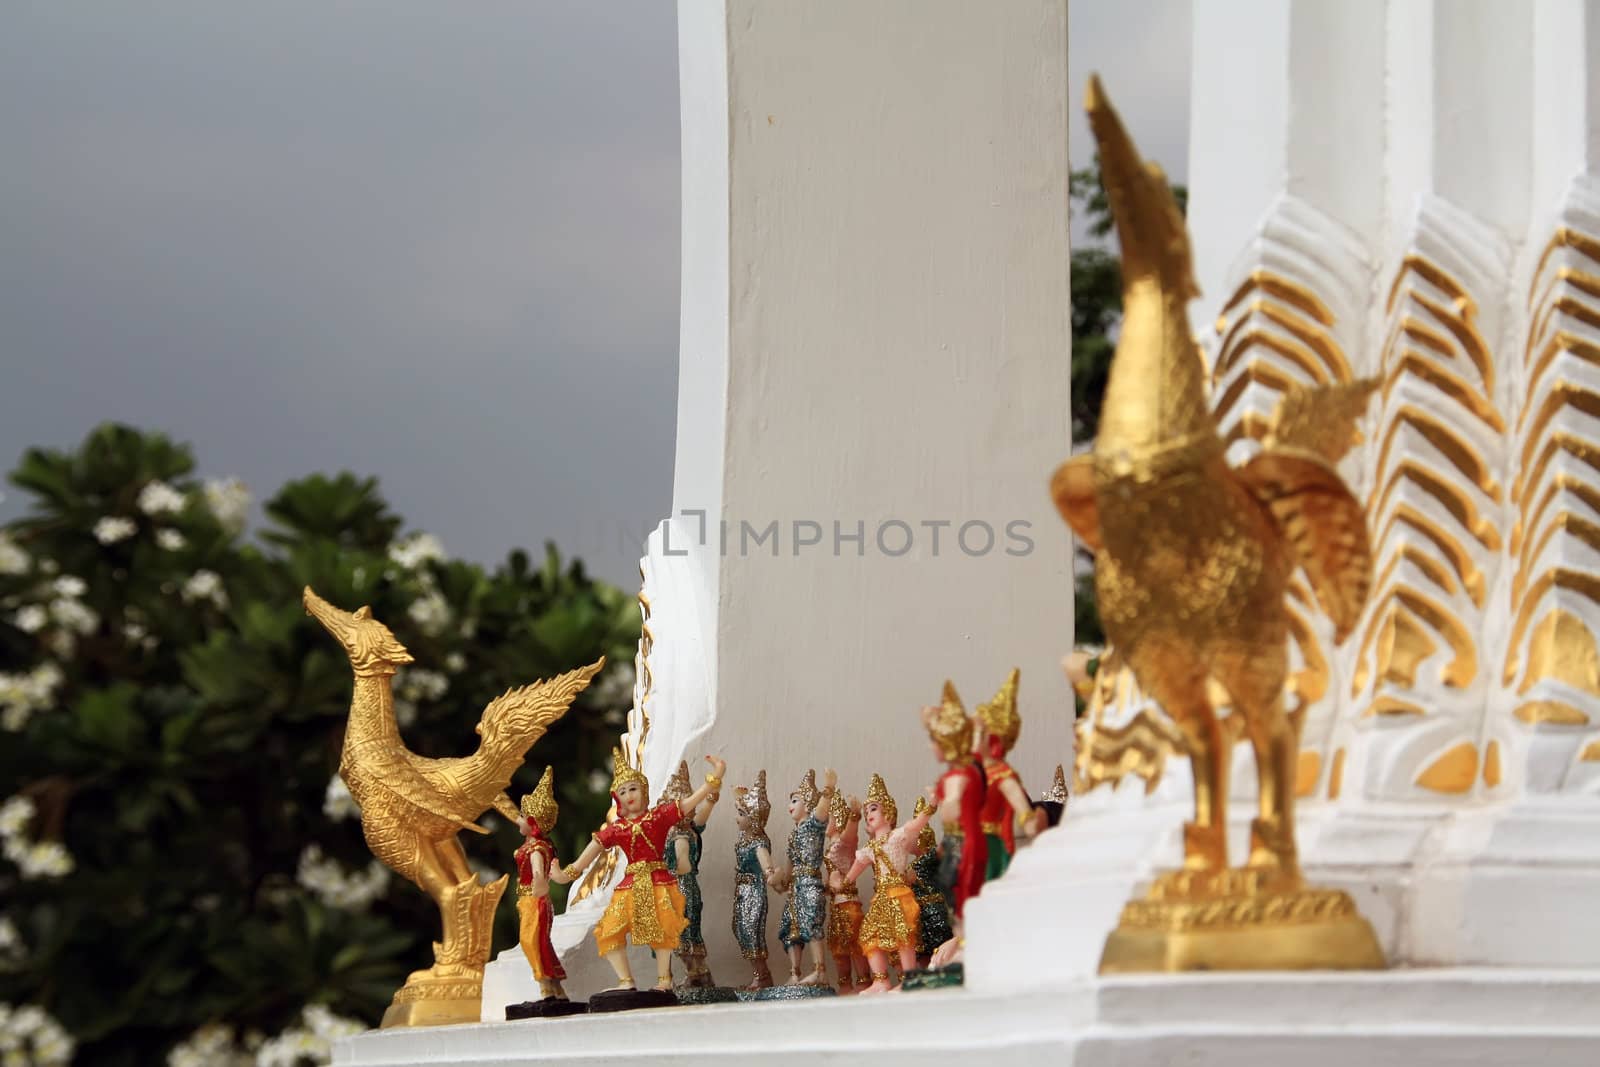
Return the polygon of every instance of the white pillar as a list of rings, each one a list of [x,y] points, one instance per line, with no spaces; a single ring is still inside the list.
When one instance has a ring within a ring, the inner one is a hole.
[[[938,772],[917,714],[950,677],[971,706],[989,697],[1018,665],[1024,730],[1015,761],[1026,784],[1042,791],[1057,763],[1071,763],[1072,696],[1058,664],[1072,643],[1071,541],[1047,494],[1049,474],[1069,452],[1070,321],[1065,0],[1019,0],[994,7],[953,0],[680,1],[683,174],[683,296],[674,515],[652,539],[646,567],[653,640],[645,765],[655,791],[684,755],[699,778],[708,750],[729,760],[729,784],[704,843],[705,935],[719,982],[749,980],[730,933],[734,786],[767,769],[775,851],[788,840],[787,795],[807,768],[837,767],[845,790],[863,795],[871,773],[882,772],[905,817]],[[604,895],[572,909],[557,933],[576,941]],[[586,941],[565,956],[585,968],[579,991],[604,978]],[[776,935],[782,900],[772,899],[770,952],[780,979],[788,972]],[[525,986],[527,965],[508,956],[502,973]]]

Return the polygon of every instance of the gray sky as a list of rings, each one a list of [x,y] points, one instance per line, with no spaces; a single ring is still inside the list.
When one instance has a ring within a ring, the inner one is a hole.
[[[343,2],[72,4],[41,1],[8,5],[0,46],[0,322],[0,461],[8,470],[29,445],[72,446],[98,421],[116,419],[193,443],[205,476],[240,475],[261,498],[290,478],[321,470],[377,475],[394,510],[462,556],[490,561],[549,538],[625,587],[637,582],[635,537],[670,508],[676,377],[679,187],[675,5],[667,1]],[[1188,5],[1184,0],[1077,0],[1071,10],[1069,57],[1075,105],[1089,69],[1098,69],[1142,144],[1178,178],[1186,172]],[[1087,159],[1087,127],[1074,120],[1073,158]],[[24,499],[13,489],[0,504],[0,520],[17,516]]]

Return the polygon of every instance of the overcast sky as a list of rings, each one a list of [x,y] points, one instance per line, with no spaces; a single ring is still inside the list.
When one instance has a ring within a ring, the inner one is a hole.
[[[290,2],[224,4],[203,0],[97,5],[41,1],[8,5],[0,38],[0,401],[0,461],[8,470],[29,445],[71,447],[98,421],[115,419],[193,443],[205,476],[239,475],[262,497],[290,478],[325,469],[377,475],[395,511],[460,555],[490,562],[549,538],[625,587],[637,582],[635,537],[670,508],[676,379],[679,183],[675,6],[667,0]],[[1098,69],[1142,145],[1178,178],[1186,173],[1189,5],[1181,0],[1074,0],[1069,35],[1074,115],[1087,72]],[[1074,117],[1074,161],[1088,159],[1087,127]],[[16,517],[25,501],[14,489],[0,503],[0,520]]]

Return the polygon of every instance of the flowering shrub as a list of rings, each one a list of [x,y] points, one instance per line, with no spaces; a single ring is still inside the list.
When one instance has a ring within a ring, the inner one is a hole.
[[[639,616],[632,596],[592,579],[548,549],[540,567],[518,550],[494,570],[454,559],[428,534],[406,534],[369,479],[317,475],[288,484],[267,502],[257,540],[244,535],[251,500],[240,482],[198,480],[189,450],[154,434],[105,425],[73,452],[29,451],[10,478],[32,500],[29,515],[0,529],[0,999],[0,1056],[8,1063],[298,1065],[324,1062],[332,1039],[376,1020],[408,972],[429,964],[438,915],[422,892],[374,863],[361,838],[358,807],[335,776],[352,684],[346,657],[300,606],[305,584],[347,608],[368,604],[417,658],[395,681],[396,708],[406,745],[425,757],[468,753],[482,706],[505,689],[608,655],[608,670],[536,747],[513,785],[513,798],[534,785],[545,763],[555,764],[564,808],[556,837],[568,857],[603,814],[607,797],[590,789],[590,773],[606,764],[617,708],[627,703]],[[518,834],[491,813],[492,836],[462,835],[476,870],[507,872]],[[497,948],[515,945],[515,916],[509,894],[498,917]]]

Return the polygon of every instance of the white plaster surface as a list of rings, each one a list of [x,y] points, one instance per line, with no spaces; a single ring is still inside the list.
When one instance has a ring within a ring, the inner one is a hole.
[[[1109,1067],[1182,1063],[1188,1067],[1350,1067],[1416,1067],[1435,1064],[1538,1064],[1542,1067],[1589,1067],[1600,1059],[1600,972],[1453,969],[1360,973],[1134,976],[1089,980],[1047,991],[994,995],[955,990],[806,1003],[681,1007],[620,1015],[369,1033],[338,1043],[333,1062],[341,1067],[478,1067],[555,1063],[572,1066],[637,1062],[672,1067],[708,1064],[968,1066],[974,1062]]]

